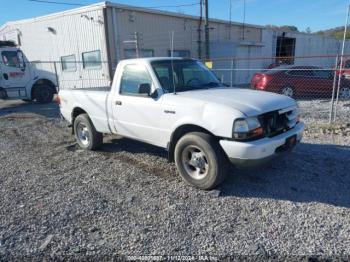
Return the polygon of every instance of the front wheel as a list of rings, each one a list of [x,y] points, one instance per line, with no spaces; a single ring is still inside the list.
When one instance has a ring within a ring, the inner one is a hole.
[[[295,94],[294,93],[294,89],[292,87],[288,86],[287,87],[283,87],[281,91],[281,94],[285,95],[292,98],[292,96],[293,98]]]
[[[191,185],[201,189],[208,190],[213,188],[222,182],[226,178],[227,164],[227,160],[225,155],[215,138],[207,134],[199,132],[195,132],[184,135],[178,142],[175,148],[175,162],[179,172],[183,179]]]
[[[103,140],[103,136],[102,133],[97,132],[93,124],[87,114],[82,114],[78,116],[77,116],[74,122],[74,132],[76,140],[80,147],[87,150],[95,150],[99,148],[102,144]]]

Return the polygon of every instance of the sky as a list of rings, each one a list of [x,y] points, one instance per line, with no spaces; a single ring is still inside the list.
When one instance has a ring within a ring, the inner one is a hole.
[[[277,25],[294,25],[298,27],[300,31],[304,31],[308,26],[313,32],[344,25],[346,18],[347,7],[350,3],[350,0],[213,0],[209,0],[209,14],[211,18],[216,18],[228,20],[230,16],[230,1],[232,2],[232,21],[242,22],[244,15],[244,1],[246,1],[245,23],[264,25],[270,24]],[[45,3],[33,2],[29,0],[0,0],[0,25],[8,21],[34,17],[74,8],[76,6],[70,5],[51,4]],[[113,0],[110,2],[146,7],[161,7],[157,9],[184,13],[194,15],[199,15],[199,0]],[[101,1],[89,0],[47,0],[50,1],[63,2],[73,4],[91,4]],[[189,4],[197,4],[192,6],[172,7],[179,5],[187,5]]]

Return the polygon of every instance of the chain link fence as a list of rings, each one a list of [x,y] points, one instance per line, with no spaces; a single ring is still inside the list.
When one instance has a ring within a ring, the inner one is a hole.
[[[338,56],[312,56],[308,57],[290,57],[278,58],[274,57],[264,58],[222,58],[203,61],[217,76],[220,81],[231,88],[241,88],[257,90],[261,92],[273,92],[292,97],[297,100],[302,112],[302,117],[309,123],[328,123],[333,122],[348,123],[350,110],[350,56],[346,56],[342,59]],[[74,61],[69,58],[54,62],[41,62],[35,61],[31,63],[32,67],[43,72],[47,72],[51,79],[55,79],[60,89],[99,89],[108,90],[112,84],[115,67],[110,62],[97,60],[92,57],[87,61]],[[138,56],[143,57],[142,52]],[[146,57],[152,56],[147,53]]]
[[[235,87],[248,88],[255,90],[277,93],[292,97],[297,100],[303,114],[304,118],[311,122],[331,122],[336,121],[341,122],[345,122],[349,121],[350,106],[350,57],[344,56],[341,65],[339,56],[311,56],[309,57],[290,57],[250,58],[233,58],[213,59],[206,61],[222,82],[229,86]]]

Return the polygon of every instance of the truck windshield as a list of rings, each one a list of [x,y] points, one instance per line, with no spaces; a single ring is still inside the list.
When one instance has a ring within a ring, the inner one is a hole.
[[[219,87],[223,86],[212,72],[200,62],[193,60],[172,60],[174,61],[170,60],[153,61],[151,64],[161,85],[165,92],[169,93],[174,92],[174,84],[176,92],[181,92],[193,90],[204,89]]]

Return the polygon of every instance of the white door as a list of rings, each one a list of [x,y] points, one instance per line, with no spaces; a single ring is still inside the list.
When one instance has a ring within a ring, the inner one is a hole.
[[[119,85],[119,94],[114,95],[113,108],[114,122],[117,133],[123,136],[129,137],[156,145],[162,146],[160,137],[164,135],[164,131],[160,127],[162,114],[161,99],[149,96],[149,95],[140,93],[140,85],[147,85],[154,91],[154,85],[151,77],[147,69],[144,65],[136,64],[129,64],[124,67]]]
[[[30,68],[26,65],[24,61],[24,57],[22,52],[16,49],[5,50],[1,51],[1,79],[2,85],[6,90],[9,98],[16,98],[27,97],[25,86],[29,83],[31,77]]]

